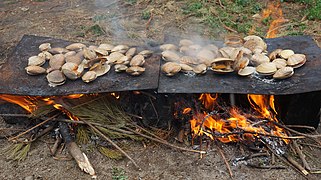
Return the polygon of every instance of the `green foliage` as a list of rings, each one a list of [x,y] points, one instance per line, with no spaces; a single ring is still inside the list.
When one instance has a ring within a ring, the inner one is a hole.
[[[3,153],[8,157],[8,159],[19,161],[21,161],[25,159],[26,158],[31,146],[31,143],[26,143],[28,144],[22,143],[16,143],[18,144],[13,144],[6,148]]]
[[[112,172],[112,180],[127,180],[128,178],[126,175],[125,171],[121,168],[119,168],[113,167]]]
[[[87,31],[93,34],[98,36],[103,35],[105,34],[104,30],[97,24],[94,25],[90,27],[89,27]]]
[[[151,14],[149,10],[145,10],[143,11],[142,12],[142,19],[147,20],[150,18]]]
[[[321,0],[295,0],[295,2],[304,4],[308,7],[306,8],[305,9],[305,14],[307,14],[307,18],[310,20],[321,20]]]
[[[184,14],[188,14],[192,13],[196,15],[195,16],[199,17],[203,15],[202,11],[201,11],[203,7],[203,6],[202,2],[191,2],[193,3],[189,3],[188,6],[183,8],[183,12]]]
[[[125,0],[125,3],[129,5],[135,5],[137,2],[137,0]]]
[[[98,147],[99,152],[103,154],[105,156],[111,159],[119,160],[123,158],[123,154],[117,150],[112,149],[105,147],[102,146]]]

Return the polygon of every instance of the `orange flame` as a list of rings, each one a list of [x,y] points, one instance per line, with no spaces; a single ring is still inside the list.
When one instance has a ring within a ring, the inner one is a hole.
[[[206,109],[210,109],[209,110],[214,108],[214,104],[218,96],[216,93],[214,98],[213,96],[212,98],[211,94],[201,94],[200,98],[199,96],[199,101],[200,99],[203,105],[204,105]]]
[[[27,96],[19,96],[13,95],[1,94],[0,97],[0,99],[4,100],[8,102],[16,104],[20,106],[30,113],[34,112],[37,108],[37,104],[35,104],[35,97]]]
[[[280,1],[269,1],[267,8],[263,10],[262,17],[264,19],[270,17],[272,18],[272,21],[270,25],[267,33],[266,38],[272,38],[276,37],[277,33],[278,33],[278,29],[282,23],[289,21],[286,19],[284,19]]]

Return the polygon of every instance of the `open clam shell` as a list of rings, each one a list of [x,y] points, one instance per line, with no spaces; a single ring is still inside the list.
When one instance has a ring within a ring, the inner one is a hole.
[[[164,72],[166,76],[173,76],[179,72],[180,70],[181,72],[181,68],[180,64],[179,64],[175,62],[168,62],[164,64],[161,68],[162,72]]]
[[[145,68],[138,66],[134,66],[130,67],[126,69],[126,73],[127,73],[133,76],[138,76],[142,74],[144,71],[145,73]]]
[[[40,45],[39,46],[39,50],[42,51],[49,51],[47,50],[51,49],[51,44],[49,43],[44,43]]]
[[[61,69],[64,75],[69,79],[74,80],[79,78],[83,72],[83,66],[78,66],[78,64],[72,62],[68,62],[64,64]]]
[[[97,76],[98,77],[106,74],[111,68],[112,67],[108,64],[95,63],[89,70],[90,71],[95,71]]]
[[[274,75],[273,76],[274,79],[285,79],[291,77],[294,73],[294,69],[291,67],[284,67],[276,71]]]
[[[256,71],[256,68],[255,67],[247,66],[248,67],[244,67],[244,68],[239,70],[238,73],[238,75],[243,76],[248,76],[252,74]]]
[[[269,63],[263,63],[256,67],[256,70],[259,74],[264,75],[270,75],[274,74],[277,70],[277,68],[275,64],[271,62],[267,62]]]
[[[269,60],[273,60],[281,56],[279,55],[282,50],[283,49],[276,49],[270,53],[268,57],[271,59]]]

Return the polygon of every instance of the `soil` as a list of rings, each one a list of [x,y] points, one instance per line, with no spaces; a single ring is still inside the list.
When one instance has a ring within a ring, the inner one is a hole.
[[[180,8],[184,1],[132,1],[128,0],[122,2],[106,0],[91,0],[87,1],[79,0],[62,1],[58,0],[45,1],[13,0],[5,0],[0,2],[0,64],[5,63],[16,45],[24,34],[32,34],[42,36],[48,36],[67,40],[96,44],[104,42],[110,42],[114,44],[123,43],[136,45],[148,43],[162,43],[167,35],[183,37],[197,37],[221,39],[227,33],[224,28],[214,31],[202,23],[199,19],[192,16],[182,15]],[[212,146],[206,156],[201,159],[199,154],[179,151],[150,141],[144,143],[125,140],[122,143],[127,145],[126,152],[138,163],[142,170],[138,171],[128,159],[116,160],[108,159],[97,151],[82,147],[97,172],[98,179],[115,179],[115,168],[124,173],[121,177],[131,179],[231,179],[224,163],[216,146]],[[20,162],[9,160],[4,155],[0,155],[0,179],[90,179],[91,177],[80,170],[75,161],[63,159],[53,159],[46,144],[54,142],[48,134],[33,144],[26,160]],[[286,169],[262,169],[252,168],[242,163],[231,167],[235,179],[303,179],[305,178],[288,166],[277,160],[276,164],[286,167]],[[321,149],[304,146],[304,149],[307,153],[307,160],[313,168],[320,169],[320,161]],[[230,163],[237,157],[242,157],[239,147],[235,144],[223,145],[222,149]],[[292,4],[284,9],[284,15],[288,17],[298,16],[295,11],[291,15],[291,10],[303,8],[299,5]],[[142,18],[142,12],[147,9],[154,9],[151,21]],[[10,143],[5,139],[0,139],[0,151],[4,150]],[[20,126],[5,124],[1,118],[0,128],[16,128]],[[308,175],[308,179],[321,179],[321,174]],[[179,146],[191,147],[190,145],[178,144],[173,138],[169,140]],[[316,43],[320,42],[320,36],[314,36]],[[264,159],[260,158],[257,163],[263,163]],[[69,155],[64,151],[67,157]]]

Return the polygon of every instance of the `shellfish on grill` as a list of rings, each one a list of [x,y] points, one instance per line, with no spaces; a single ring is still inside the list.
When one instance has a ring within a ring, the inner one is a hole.
[[[28,66],[24,69],[26,70],[27,74],[32,75],[37,75],[46,73],[46,69],[42,67],[38,66]]]
[[[86,47],[87,46],[81,43],[73,43],[65,47],[67,50],[72,51],[78,51]]]
[[[132,58],[130,62],[130,66],[143,66],[145,62],[145,59],[143,55],[137,54],[139,55],[136,55]]]
[[[295,54],[293,50],[287,49],[286,50],[282,50],[279,54],[281,58],[286,59],[287,59],[291,56]]]
[[[280,57],[280,52],[283,50],[281,49],[276,49],[270,53],[268,57],[269,57],[270,60],[273,60],[279,57]]]
[[[51,44],[49,43],[44,43],[39,45],[39,50],[43,52],[44,51],[49,51],[47,50],[51,49]]]
[[[200,65],[195,65],[197,66],[193,67],[193,72],[197,74],[205,74],[207,71],[207,65],[203,64],[198,64]]]
[[[184,72],[188,72],[193,71],[193,67],[190,66],[186,64],[179,64],[181,67],[181,71]]]
[[[306,56],[303,54],[293,54],[293,55],[289,57],[287,61],[287,65],[292,67],[294,68],[298,68],[305,64],[306,60]]]
[[[149,50],[144,50],[138,53],[138,54],[142,55],[146,58],[150,57],[151,55],[152,57],[153,51]]]
[[[212,61],[211,69],[213,72],[220,73],[227,73],[232,72],[234,71],[233,67],[234,61],[234,59],[228,58],[217,58]]]
[[[216,55],[211,51],[207,49],[203,49],[199,51],[196,56],[200,63],[207,64],[205,65],[209,66],[211,65],[211,61],[215,58],[216,58]]]
[[[244,69],[239,69],[238,71],[238,75],[243,76],[248,76],[252,74],[256,71],[256,68],[251,66],[247,66],[247,67],[242,68]]]
[[[95,71],[87,71],[86,73],[82,75],[82,80],[87,83],[94,81],[97,77],[97,75]]]
[[[125,45],[118,45],[114,47],[111,51],[112,52],[118,52],[124,54],[126,53],[129,48],[129,46]]]
[[[121,54],[123,53],[117,52],[112,52],[111,55],[110,53],[108,57],[107,55],[107,63],[109,64],[113,64],[114,63],[125,56],[126,55]]]
[[[111,66],[108,64],[95,63],[89,70],[89,71],[93,71],[96,72],[96,76],[98,77],[106,74],[110,70]]]
[[[96,59],[97,56],[95,51],[91,49],[87,48],[84,48],[83,51],[83,55],[85,59],[91,60]]]
[[[244,42],[243,38],[238,35],[227,35],[226,37],[225,35],[224,43],[226,46],[235,47],[240,47],[242,46]]]
[[[260,50],[265,51],[267,49],[267,45],[261,37],[254,35],[250,35],[248,36],[247,36],[243,38],[245,42],[244,42],[243,46],[249,49],[250,49],[253,53],[255,49],[262,49]]]
[[[159,47],[162,51],[168,51],[166,50],[174,51],[178,50],[178,47],[176,45],[172,44],[164,44]]]
[[[128,67],[126,65],[122,64],[117,64],[114,66],[115,72],[121,72],[126,71],[126,70]]]
[[[291,77],[294,73],[294,71],[292,67],[284,67],[276,71],[274,75],[273,76],[274,79],[285,79]]]
[[[46,62],[45,57],[35,56],[31,56],[30,58],[29,56],[28,62],[28,66],[41,66]]]
[[[271,62],[266,62],[268,63],[263,63],[256,67],[256,70],[259,74],[264,75],[273,75],[277,70],[277,68],[275,64]]]
[[[179,46],[189,46],[195,43],[192,42],[194,41],[192,41],[188,39],[181,39],[179,43]]]
[[[133,56],[134,56],[136,52],[136,48],[132,47],[134,48],[129,48],[125,54],[130,60]]]
[[[64,63],[65,65],[65,58],[63,54],[57,54],[53,56],[49,61],[49,70],[47,71],[55,70],[59,70],[63,65]]]
[[[273,60],[272,63],[276,64],[277,69],[280,69],[287,66],[287,61],[285,59],[279,58],[277,58]]]
[[[49,86],[52,87],[53,87],[64,84],[66,80],[66,78],[64,74],[59,70],[55,70],[51,71],[50,73],[48,73],[46,77],[49,83]]]
[[[68,62],[66,63],[62,66],[61,70],[65,76],[69,79],[74,80],[79,78],[82,74],[84,70],[83,66],[78,66],[78,64],[72,62]]]
[[[251,63],[256,66],[257,66],[263,63],[267,63],[271,61],[270,60],[266,55],[262,54],[254,54],[251,58]]]
[[[38,56],[42,58],[45,58],[45,60],[50,60],[51,59],[53,55],[49,52],[48,51],[44,51],[38,54]]]
[[[199,62],[195,57],[189,56],[182,56],[179,61],[180,63],[190,65],[195,65],[199,64]]]
[[[138,66],[134,66],[130,67],[126,69],[126,73],[127,73],[133,76],[138,76],[142,74],[144,71],[145,73],[145,68]]]
[[[168,62],[164,64],[161,68],[162,72],[164,72],[166,76],[173,76],[179,72],[180,70],[181,72],[181,67],[178,63],[174,62]]]
[[[58,47],[53,48],[49,49],[49,51],[50,53],[55,55],[56,54],[64,54],[68,52],[68,50],[64,48]]]
[[[162,53],[162,56],[163,60],[168,61],[178,62],[180,59],[180,55],[173,51],[165,50],[167,51],[163,51]]]
[[[110,44],[105,43],[101,44],[97,47],[105,50],[107,50],[108,52],[112,52],[111,51],[115,46],[111,44]]]

